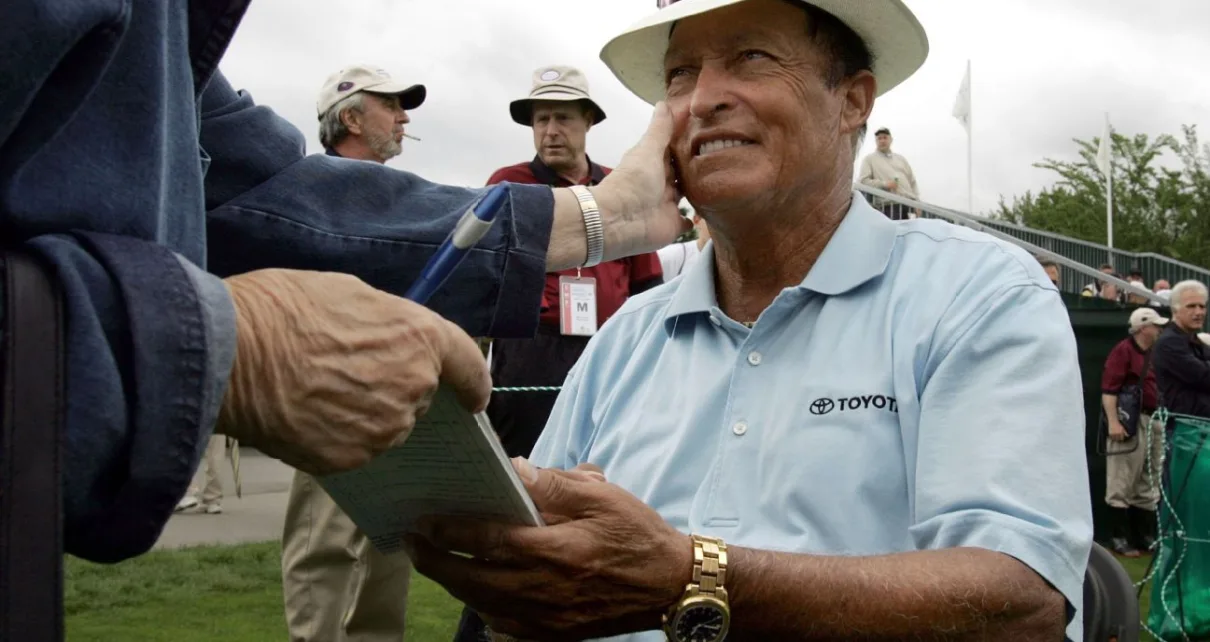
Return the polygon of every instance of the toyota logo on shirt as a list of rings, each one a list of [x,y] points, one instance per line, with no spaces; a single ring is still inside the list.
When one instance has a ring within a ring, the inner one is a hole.
[[[809,406],[810,413],[814,415],[827,415],[835,410],[840,412],[860,410],[873,408],[893,413],[898,413],[897,400],[893,397],[882,395],[855,395],[857,396],[840,397],[835,399],[823,397],[815,399]]]

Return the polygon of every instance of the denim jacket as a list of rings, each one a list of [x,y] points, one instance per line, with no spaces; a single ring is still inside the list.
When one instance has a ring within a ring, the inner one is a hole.
[[[230,87],[217,68],[249,0],[185,0],[166,2],[123,0],[7,0],[0,21],[0,242],[22,243],[46,259],[64,288],[67,319],[67,426],[64,445],[64,523],[66,552],[95,561],[119,561],[150,549],[187,487],[213,427],[234,355],[235,325],[233,306],[221,277],[269,266],[347,272],[387,291],[402,292],[481,190],[445,187],[376,163],[305,154],[303,134],[270,110]],[[517,185],[492,230],[429,305],[474,335],[527,336],[536,328],[553,207],[549,188]]]

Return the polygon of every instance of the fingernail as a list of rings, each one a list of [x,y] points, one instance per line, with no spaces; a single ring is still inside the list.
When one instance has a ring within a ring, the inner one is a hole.
[[[517,457],[512,459],[515,468],[518,474],[525,482],[530,483],[536,482],[538,478],[538,471],[525,457]]]
[[[593,471],[587,471],[586,475],[594,480],[601,482],[607,482],[606,478],[603,474]]]

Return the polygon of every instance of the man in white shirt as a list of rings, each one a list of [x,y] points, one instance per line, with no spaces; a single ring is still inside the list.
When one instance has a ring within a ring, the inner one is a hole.
[[[888,128],[883,127],[876,131],[875,136],[877,150],[863,158],[859,176],[860,183],[918,201],[919,195],[918,186],[912,168],[904,156],[890,151],[893,139]],[[912,218],[910,208],[901,204],[878,199],[872,204],[893,220],[904,220]],[[920,215],[918,209],[914,215]]]

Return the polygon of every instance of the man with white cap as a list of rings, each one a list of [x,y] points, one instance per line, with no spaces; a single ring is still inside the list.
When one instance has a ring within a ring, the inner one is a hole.
[[[1118,343],[1109,353],[1102,371],[1102,403],[1107,430],[1106,459],[1106,504],[1110,507],[1111,523],[1110,547],[1118,554],[1128,557],[1137,557],[1140,550],[1149,550],[1155,541],[1156,510],[1159,499],[1160,464],[1163,450],[1163,426],[1151,426],[1150,418],[1158,405],[1156,374],[1152,364],[1152,349],[1162,329],[1170,321],[1149,307],[1140,307],[1130,314],[1128,325],[1130,335]]]
[[[287,629],[292,642],[330,640],[354,641],[399,640],[404,632],[411,563],[404,554],[384,556],[368,540],[309,473],[296,470],[290,489],[282,537],[282,579]],[[403,127],[411,121],[407,112],[420,106],[426,98],[425,85],[396,83],[386,70],[368,65],[354,65],[328,76],[317,99],[320,139],[328,155],[384,164],[402,152]]]
[[[876,97],[899,84],[923,64],[928,47],[923,28],[901,0],[662,0],[663,9],[605,45],[602,58],[625,85],[647,102],[665,101],[676,123],[670,147],[685,196],[710,225],[711,241],[682,277],[629,300],[592,342],[569,376],[531,458],[514,464],[548,525],[537,528],[433,518],[409,544],[415,566],[481,614],[492,629],[520,639],[581,639],[623,635],[630,641],[854,639],[994,639],[1039,640],[1081,639],[1083,581],[1092,539],[1080,378],[1075,341],[1063,303],[1036,260],[1015,246],[969,229],[929,220],[890,221],[852,190],[855,154]],[[578,466],[597,466],[607,482],[563,471]]]
[[[320,141],[328,155],[385,163],[402,152],[402,140],[405,135],[404,126],[411,122],[407,112],[422,106],[426,96],[426,87],[419,84],[407,85],[395,81],[386,70],[366,65],[356,65],[338,71],[327,78],[317,100]]]

